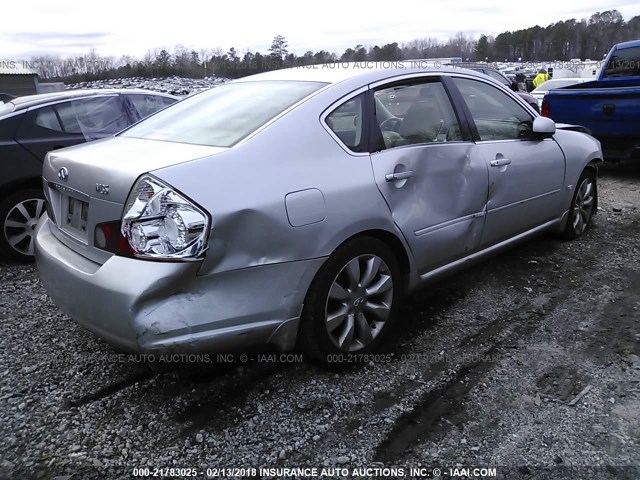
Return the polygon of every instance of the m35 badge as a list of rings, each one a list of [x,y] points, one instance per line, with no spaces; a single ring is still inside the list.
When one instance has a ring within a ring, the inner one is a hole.
[[[109,193],[109,186],[108,184],[96,183],[96,192],[103,195],[108,195]]]

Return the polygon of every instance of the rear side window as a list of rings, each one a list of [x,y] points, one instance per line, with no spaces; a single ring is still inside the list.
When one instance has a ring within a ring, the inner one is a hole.
[[[35,117],[34,123],[40,127],[44,128],[58,132],[63,132],[63,130],[59,120],[53,107],[45,107],[38,110]]]
[[[344,144],[351,150],[355,152],[363,152],[367,150],[364,144],[363,126],[364,122],[363,112],[364,100],[364,94],[360,94],[354,98],[349,100],[338,107],[327,116],[325,121],[329,127]]]
[[[64,129],[65,133],[74,134],[83,134],[77,120],[75,111],[70,103],[57,104],[56,108]]]
[[[261,127],[287,109],[326,85],[325,83],[297,81],[248,81],[224,85],[186,99],[134,126],[121,135],[129,137],[223,147],[231,147]],[[291,139],[296,135],[291,131]]]

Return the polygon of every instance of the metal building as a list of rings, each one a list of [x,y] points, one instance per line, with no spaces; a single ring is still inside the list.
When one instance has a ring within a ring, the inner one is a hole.
[[[38,75],[34,72],[26,68],[18,61],[0,61],[0,93],[15,96],[21,96],[35,94],[37,93]]]

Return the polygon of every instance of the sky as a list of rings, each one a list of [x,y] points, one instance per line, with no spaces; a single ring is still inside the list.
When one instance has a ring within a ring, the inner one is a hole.
[[[237,0],[221,3],[192,0],[158,0],[154,2],[139,2],[111,0],[101,6],[96,2],[80,2],[72,0],[8,1],[2,8],[2,27],[0,31],[0,60],[23,60],[38,55],[58,55],[64,57],[86,54],[94,47],[101,56],[129,55],[141,59],[148,51],[164,48],[171,50],[178,44],[197,51],[220,49],[226,52],[231,46],[241,53],[248,51],[267,52],[274,35],[284,35],[288,41],[289,51],[298,54],[322,49],[340,54],[348,47],[381,45],[393,42],[403,43],[419,38],[435,37],[444,42],[459,32],[476,38],[481,34],[492,35],[539,25],[543,27],[561,20],[589,18],[594,12],[618,9],[626,20],[640,14],[640,0],[584,0],[569,3],[556,0],[539,0],[528,2],[509,0],[495,0],[486,6],[476,0],[433,2],[416,0],[388,3],[370,1],[325,0],[314,2],[283,0],[268,2]]]

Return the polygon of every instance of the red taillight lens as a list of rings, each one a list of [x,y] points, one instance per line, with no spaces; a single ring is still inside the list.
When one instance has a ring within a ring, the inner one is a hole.
[[[541,112],[540,112],[542,116],[550,118],[550,106],[548,101],[544,100],[543,99],[542,105]]]
[[[94,246],[100,249],[114,253],[117,255],[131,257],[135,253],[128,241],[121,232],[121,221],[113,221],[111,222],[106,222],[96,225],[94,236]]]

